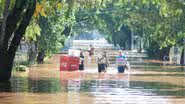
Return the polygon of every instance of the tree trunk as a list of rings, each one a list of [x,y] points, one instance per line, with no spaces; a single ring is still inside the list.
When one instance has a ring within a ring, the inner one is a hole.
[[[6,22],[8,14],[8,11],[10,3],[11,0],[6,0],[5,8],[4,11],[3,15],[3,19],[1,27],[1,31],[0,42],[0,49],[3,49],[4,40],[5,36]]]
[[[5,47],[6,49],[3,48],[3,50],[0,50],[0,59],[1,57],[0,62],[0,81],[5,81],[10,79],[13,65],[14,57],[15,59],[15,54],[17,49],[20,44],[20,41],[24,34],[28,25],[31,20],[31,18],[34,12],[36,4],[36,0],[33,1],[29,3],[31,4],[27,4],[29,5],[24,14],[21,22],[20,23],[19,27],[15,30],[14,35],[14,36],[10,45],[9,49],[7,48],[9,47]],[[10,34],[6,32],[6,34],[5,34],[5,40],[10,40],[8,39],[10,38],[6,37],[7,36],[11,35]],[[6,27],[6,30],[8,30],[12,31],[12,28],[10,27]],[[9,24],[8,20],[7,21]],[[8,49],[8,51],[6,50],[7,49]],[[4,46],[4,44],[2,45]]]
[[[39,64],[43,64],[44,62],[45,53],[45,49],[43,49],[38,53],[37,60],[38,65]]]
[[[166,55],[168,58],[169,56],[170,48],[172,47],[165,47],[167,48],[162,48],[164,49],[160,50],[160,52],[159,55],[160,53],[159,59],[162,60],[164,59],[162,58]]]
[[[35,62],[36,57],[37,53],[36,45],[35,42],[31,42],[27,43],[29,44],[28,48],[29,46],[28,51],[28,58],[29,64],[34,64]]]
[[[184,57],[184,48],[183,48],[181,56],[180,64],[183,65],[184,65],[184,60],[185,62]]]
[[[142,53],[142,37],[140,37],[139,42],[140,40],[139,44],[139,48],[138,52],[141,53]]]
[[[0,62],[0,81],[5,81],[9,80],[11,76],[11,72],[12,64],[9,64],[14,62],[9,62],[13,60],[11,58],[8,54],[7,51],[2,51],[1,49],[0,54],[0,59],[1,57]]]
[[[63,33],[66,37],[71,35],[71,29],[73,28],[69,27],[65,27],[62,33],[62,35]]]
[[[12,35],[13,31],[14,33],[17,27],[17,24],[20,20],[22,17],[20,16],[23,16],[22,13],[25,8],[25,7],[27,4],[26,2],[16,1],[15,5],[11,13],[9,13],[9,14],[6,21],[6,26],[5,35],[3,47],[4,50],[8,50],[8,46],[9,40]]]

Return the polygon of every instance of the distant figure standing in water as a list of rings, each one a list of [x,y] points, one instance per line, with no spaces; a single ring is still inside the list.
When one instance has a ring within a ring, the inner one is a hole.
[[[118,55],[116,57],[116,61],[118,72],[119,73],[124,73],[126,66],[126,61],[127,63],[126,58],[126,57],[121,50],[119,50]]]
[[[166,66],[167,62],[169,59],[170,58],[166,55],[164,55],[163,60],[163,62],[164,60],[163,65]]]
[[[104,51],[102,55],[99,55],[97,59],[98,65],[98,71],[99,73],[104,72],[105,73],[107,68],[109,65],[108,57],[107,56],[106,51]]]
[[[88,51],[89,52],[88,63],[91,64],[91,59],[93,58],[91,58],[93,54],[94,56],[94,49],[91,44],[90,47]]]
[[[80,57],[79,70],[82,71],[84,70],[84,57],[82,49],[80,49]]]

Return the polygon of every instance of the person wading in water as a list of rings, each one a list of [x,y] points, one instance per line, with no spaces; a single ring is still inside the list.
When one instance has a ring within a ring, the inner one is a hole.
[[[116,61],[118,72],[119,73],[124,73],[126,67],[127,61],[126,57],[121,50],[119,50],[118,55],[116,57]]]
[[[102,55],[99,55],[98,59],[97,57],[98,65],[98,71],[99,73],[104,72],[105,73],[107,68],[109,65],[108,57],[107,56],[106,51],[104,51]]]
[[[79,70],[82,71],[84,70],[84,57],[82,49],[80,49],[80,57]]]

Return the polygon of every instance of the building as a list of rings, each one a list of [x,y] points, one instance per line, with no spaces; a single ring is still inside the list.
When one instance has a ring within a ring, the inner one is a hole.
[[[80,34],[76,36],[71,40],[71,45],[69,45],[73,48],[85,48],[83,49],[89,48],[90,44],[91,45],[95,48],[112,48],[113,46],[112,44],[108,43],[108,41],[102,36],[98,33],[94,34],[96,33],[82,33],[84,34]]]

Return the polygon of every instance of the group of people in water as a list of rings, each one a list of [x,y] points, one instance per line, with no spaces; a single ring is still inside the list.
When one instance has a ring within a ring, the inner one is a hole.
[[[110,65],[108,55],[107,57],[107,52],[105,51],[101,51],[103,52],[96,57],[96,61],[98,65],[98,72],[100,73],[104,72],[102,73],[106,73],[108,66]],[[124,73],[124,72],[127,67],[127,70],[129,66],[128,65],[126,55],[123,54],[122,50],[119,50],[118,52],[118,56],[117,54],[115,58],[116,60],[116,64],[118,72],[119,73]],[[80,71],[84,70],[84,62],[85,56],[84,58],[83,52],[84,51],[80,50],[80,57],[79,70],[82,70]],[[93,54],[90,49],[89,54],[90,59]]]

